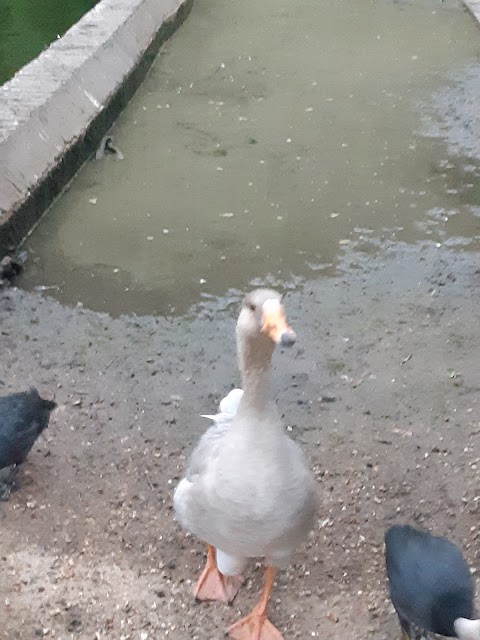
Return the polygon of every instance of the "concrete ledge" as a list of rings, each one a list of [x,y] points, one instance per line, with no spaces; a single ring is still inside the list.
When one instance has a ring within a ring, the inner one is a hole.
[[[463,0],[464,5],[467,7],[475,19],[480,23],[480,0]]]
[[[194,0],[103,0],[63,36],[0,88],[0,258],[11,248],[17,246],[55,198],[72,178],[98,144],[125,106],[145,76],[161,45],[183,21],[190,11]]]

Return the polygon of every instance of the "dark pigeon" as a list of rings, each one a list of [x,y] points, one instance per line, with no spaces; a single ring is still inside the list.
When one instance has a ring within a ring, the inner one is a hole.
[[[18,468],[25,460],[38,437],[48,425],[51,411],[57,407],[55,401],[45,400],[40,397],[37,390],[32,388],[28,391],[0,397],[0,500],[7,500],[11,491],[11,483]]]
[[[468,566],[461,552],[456,545],[443,537],[435,536],[429,532],[416,529],[408,525],[402,526],[395,525],[389,528],[385,536],[386,569],[389,582],[391,600],[398,615],[404,639],[416,640],[427,637],[428,631],[447,637],[455,637],[467,640],[480,640],[480,621],[474,619],[474,582]]]

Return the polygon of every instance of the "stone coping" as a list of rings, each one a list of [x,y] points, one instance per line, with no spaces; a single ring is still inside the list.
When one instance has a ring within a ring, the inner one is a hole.
[[[185,19],[193,5],[193,0],[102,0],[60,38],[0,88],[0,258],[19,244],[101,141],[144,78],[161,45]]]

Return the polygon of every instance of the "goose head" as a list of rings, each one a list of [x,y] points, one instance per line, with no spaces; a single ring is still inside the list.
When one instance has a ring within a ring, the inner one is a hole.
[[[237,324],[237,335],[239,342],[252,341],[269,344],[272,350],[277,344],[286,347],[293,345],[296,340],[296,334],[287,323],[285,313],[280,294],[270,289],[257,289],[245,296]]]

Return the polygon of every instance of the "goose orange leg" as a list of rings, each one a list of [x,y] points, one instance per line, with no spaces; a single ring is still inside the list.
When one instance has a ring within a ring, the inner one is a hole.
[[[231,603],[235,597],[242,583],[242,576],[224,576],[218,569],[216,560],[215,549],[212,545],[208,545],[207,560],[203,571],[198,580],[194,589],[194,595],[196,599],[200,601],[207,600],[216,600],[226,604]]]
[[[264,587],[259,601],[250,614],[240,620],[231,626],[228,630],[229,637],[233,640],[284,640],[282,635],[274,625],[267,619],[267,608],[277,569],[270,567],[266,567],[265,574]]]

